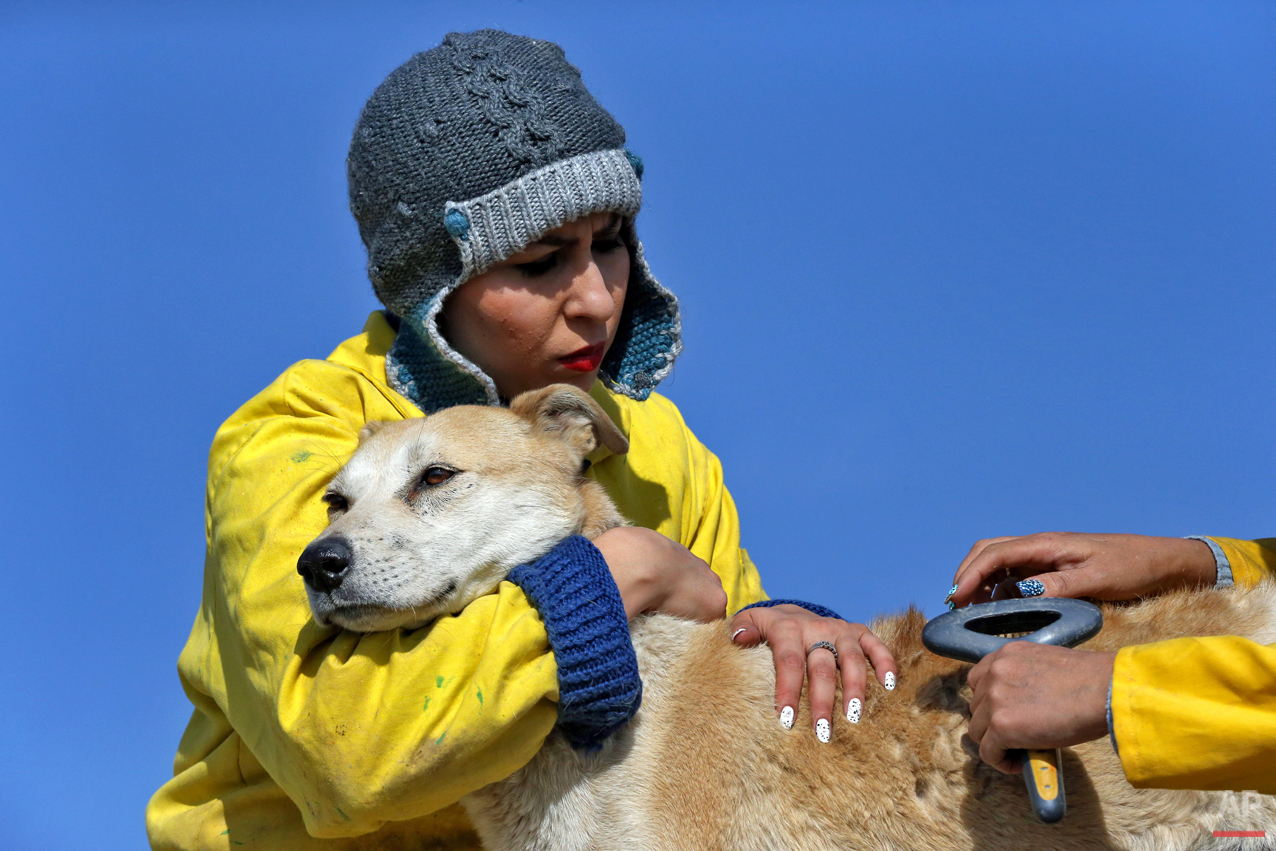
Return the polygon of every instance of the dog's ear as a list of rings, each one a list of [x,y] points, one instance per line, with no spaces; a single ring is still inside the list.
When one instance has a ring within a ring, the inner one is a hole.
[[[556,434],[575,449],[583,459],[601,443],[618,455],[628,452],[628,442],[625,436],[598,404],[584,391],[572,385],[556,384],[540,389],[519,394],[511,403],[510,410],[533,423],[541,431]]]
[[[361,445],[366,442],[369,438],[385,427],[388,423],[381,421],[368,421],[360,430],[358,434],[358,444]]]

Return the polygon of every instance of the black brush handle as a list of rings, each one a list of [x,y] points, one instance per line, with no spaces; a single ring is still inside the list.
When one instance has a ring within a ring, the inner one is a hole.
[[[1072,647],[1096,635],[1102,627],[1102,615],[1098,607],[1085,601],[1063,598],[1035,598],[997,601],[954,610],[929,621],[923,629],[922,638],[925,647],[936,654],[973,663],[1010,642],[1020,640],[1059,646]],[[1062,819],[1066,811],[1060,749],[1007,752],[1008,758],[1017,759],[1022,766],[1025,784],[1035,813],[1043,823],[1055,823]],[[1003,633],[1028,633],[1018,638],[1005,638]]]

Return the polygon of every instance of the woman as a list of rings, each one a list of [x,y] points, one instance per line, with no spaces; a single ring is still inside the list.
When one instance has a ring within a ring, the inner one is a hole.
[[[352,208],[369,254],[369,275],[386,312],[371,315],[362,335],[345,342],[326,360],[297,363],[220,428],[210,455],[204,597],[178,669],[195,710],[179,749],[174,778],[156,793],[148,809],[148,831],[155,849],[253,843],[266,848],[477,847],[457,799],[525,765],[557,723],[581,747],[593,746],[633,714],[639,691],[626,624],[640,612],[662,611],[708,622],[741,609],[728,626],[737,644],[770,643],[777,663],[777,721],[790,728],[806,677],[816,736],[828,741],[839,681],[847,720],[858,722],[869,662],[889,689],[895,662],[870,631],[808,604],[766,602],[756,570],[739,544],[737,517],[717,460],[689,432],[671,402],[651,394],[682,348],[676,300],[650,274],[633,226],[641,198],[641,161],[624,148],[624,130],[593,100],[556,45],[494,31],[449,35],[441,46],[409,60],[381,83],[358,120],[347,163]],[[594,453],[589,474],[604,484],[634,527],[610,530],[582,555],[556,550],[534,565],[596,578],[599,598],[615,601],[586,636],[543,619],[512,583],[424,629],[362,635],[320,627],[310,619],[296,557],[325,524],[322,488],[354,447],[363,423],[419,416],[456,404],[500,404],[524,390],[566,381],[589,391],[630,438],[627,456]]]
[[[1018,765],[1006,759],[1007,749],[1063,747],[1110,735],[1129,781],[1138,787],[1276,792],[1276,649],[1234,636],[1178,639],[1104,653],[1014,642],[985,658],[969,672],[972,690],[970,735],[980,746],[981,758],[1004,772],[1018,772]],[[1276,569],[1275,540],[1243,541],[1220,538],[1161,538],[1131,535],[1042,534],[978,541],[959,568],[949,600],[956,606],[1011,594],[1131,600],[1179,588],[1257,584]]]

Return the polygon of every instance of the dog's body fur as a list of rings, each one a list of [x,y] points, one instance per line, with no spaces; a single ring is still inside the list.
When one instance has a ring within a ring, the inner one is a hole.
[[[1064,751],[1068,814],[1059,825],[1043,826],[1030,811],[1021,777],[1003,775],[980,762],[965,734],[968,718],[967,665],[928,654],[920,644],[923,616],[915,610],[873,624],[898,662],[898,688],[888,694],[870,678],[862,724],[836,723],[831,745],[817,743],[804,707],[792,731],[785,731],[774,716],[774,666],[767,648],[741,649],[730,643],[722,624],[697,624],[662,615],[639,617],[630,626],[644,685],[644,705],[636,717],[592,755],[576,751],[555,732],[528,766],[463,800],[486,846],[492,849],[1014,849],[1255,849],[1269,847],[1264,840],[1215,840],[1214,830],[1259,830],[1276,823],[1276,800],[1265,796],[1135,789],[1128,784],[1110,744],[1104,739]],[[623,522],[599,487],[579,474],[581,460],[599,441],[622,453],[625,439],[582,392],[559,386],[517,398],[511,408],[453,408],[427,418],[368,430],[363,444],[329,489],[333,523],[306,551],[337,539],[351,553],[346,578],[336,590],[308,589],[317,620],[365,630],[421,625],[487,592],[514,566],[534,560],[570,533],[592,536]],[[1171,594],[1135,605],[1107,608],[1103,632],[1084,646],[1100,651],[1182,635],[1237,634],[1276,644],[1276,584],[1243,593],[1212,591]]]

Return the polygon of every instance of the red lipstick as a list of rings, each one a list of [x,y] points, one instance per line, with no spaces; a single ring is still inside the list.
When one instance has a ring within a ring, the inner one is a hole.
[[[598,368],[604,355],[605,343],[601,343],[591,346],[585,347],[558,359],[559,363],[569,370],[581,372],[589,372]]]

